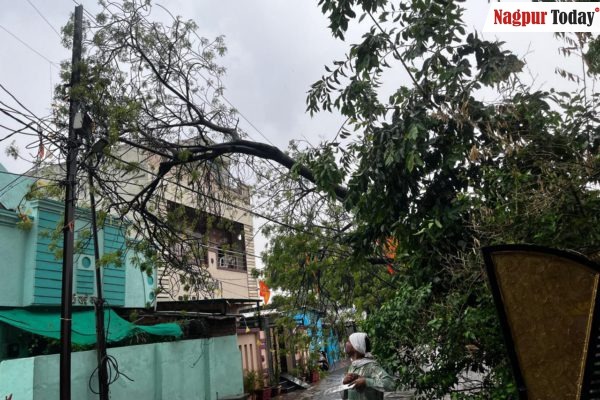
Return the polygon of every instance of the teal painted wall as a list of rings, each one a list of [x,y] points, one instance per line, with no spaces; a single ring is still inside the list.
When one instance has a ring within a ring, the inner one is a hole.
[[[34,202],[35,222],[37,229],[35,240],[35,249],[27,249],[35,253],[35,258],[33,288],[33,303],[48,305],[60,304],[62,281],[62,260],[56,258],[55,249],[51,248],[52,238],[48,236],[57,228],[62,219],[60,207],[52,203],[40,202]],[[58,244],[58,248],[62,248],[62,243],[59,239]],[[24,283],[28,285],[29,281]]]
[[[47,237],[63,223],[62,210],[62,204],[51,201],[39,201],[32,204],[37,212],[37,219],[38,233],[37,238],[34,283],[34,304],[39,305],[60,304],[60,298],[62,283],[62,259],[56,259],[56,249],[62,249],[62,238],[54,242],[54,249],[52,238]],[[93,243],[90,236],[85,237],[84,233],[89,233],[91,228],[87,210],[78,210],[74,226],[76,242],[83,243],[74,257],[74,278],[73,293],[79,296],[95,296],[95,276]],[[118,270],[114,274],[122,276],[123,280],[120,285],[115,286],[111,277],[104,275],[103,280],[104,295],[111,306],[124,306],[124,284],[125,268],[112,265],[105,269]],[[105,246],[100,248],[100,255],[105,254],[116,247],[112,242],[125,243],[124,232],[108,226],[103,231],[110,230],[112,236],[107,247],[104,239]],[[80,261],[85,255],[91,262],[90,267],[82,268]],[[79,300],[74,305],[90,305],[89,301]]]
[[[243,392],[243,374],[240,353],[237,343],[237,336],[227,336],[225,337],[210,339],[212,347],[210,353],[209,365],[212,372],[209,376],[210,382],[207,389],[210,394],[210,398],[207,394],[207,399],[216,399],[216,392],[222,397]]]
[[[34,384],[35,358],[24,358],[20,359],[0,362],[0,398],[5,398],[13,393],[13,400],[34,400],[35,385]],[[53,398],[59,399],[58,395]]]
[[[217,393],[221,397],[243,393],[242,371],[235,335],[215,338],[190,340],[115,348],[109,349],[109,353],[118,360],[120,370],[135,381],[133,383],[122,377],[111,386],[111,399],[180,400],[196,399],[217,400]],[[4,361],[0,363],[0,398],[12,394],[15,400],[36,400],[59,399],[59,355],[37,357]],[[98,397],[88,389],[89,376],[95,368],[96,356],[94,351],[72,353],[72,398],[80,400],[94,400]]]
[[[125,302],[125,286],[126,268],[117,266],[113,264],[109,264],[103,268],[104,297],[111,306],[124,306]],[[125,255],[125,235],[124,228],[110,226],[106,226],[104,230],[103,243],[103,250],[105,254],[121,252]]]
[[[3,257],[0,261],[0,305],[5,306],[13,306],[18,307],[22,305],[23,301],[25,253],[27,238],[27,232],[17,228],[16,224],[19,220],[13,211],[0,210],[0,253]]]
[[[60,202],[49,200],[36,200],[26,204],[25,210],[33,222],[31,229],[27,231],[18,228],[16,224],[19,220],[15,211],[7,210],[0,210],[0,276],[0,306],[9,307],[19,307],[35,305],[59,305],[62,285],[62,258],[57,259],[56,251],[62,249],[62,237],[55,241],[50,237],[62,223],[63,206]],[[115,225],[107,224],[104,230],[100,232],[100,255],[122,250],[124,262],[123,266],[109,265],[103,269],[103,279],[104,295],[110,306],[144,307],[153,301],[156,275],[148,277],[131,263],[132,254],[125,249],[125,229],[116,225],[119,221],[115,221]],[[91,305],[91,296],[95,296],[95,275],[94,256],[92,240],[88,238],[80,253],[74,256],[74,294],[78,295],[74,305]],[[90,222],[88,218],[88,210],[78,209],[75,225],[76,237],[81,231],[90,231]],[[85,269],[80,261],[82,256],[88,256],[93,263]]]
[[[128,251],[126,255],[125,302],[124,307],[142,307],[152,305],[155,300],[155,292],[157,277],[157,270],[153,271],[150,276],[145,272],[134,266],[133,258],[135,257],[135,253],[132,251]]]

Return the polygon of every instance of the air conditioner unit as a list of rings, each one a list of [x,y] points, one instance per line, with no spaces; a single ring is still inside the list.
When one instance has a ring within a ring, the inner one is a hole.
[[[76,254],[74,258],[73,285],[73,304],[80,305],[93,305],[93,298],[96,294],[95,259],[94,255],[84,254]]]

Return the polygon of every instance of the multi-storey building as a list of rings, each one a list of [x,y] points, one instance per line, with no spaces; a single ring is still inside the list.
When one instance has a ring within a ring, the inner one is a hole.
[[[212,287],[208,290],[195,290],[194,285],[188,285],[184,272],[166,268],[158,270],[159,288],[157,298],[158,302],[171,301],[183,301],[209,299],[259,299],[258,284],[252,273],[255,267],[253,220],[252,215],[247,211],[251,208],[249,187],[245,185],[231,182],[221,170],[228,167],[225,165],[213,164],[214,174],[221,177],[205,184],[211,189],[212,199],[205,202],[209,207],[198,206],[197,196],[203,196],[196,191],[187,188],[184,181],[166,175],[158,206],[168,208],[183,207],[190,220],[195,219],[194,228],[188,228],[188,240],[175,246],[174,252],[179,253],[191,252],[202,255],[193,259],[197,265],[190,266],[189,271],[193,272],[200,268],[207,269],[212,278]],[[124,145],[117,151],[119,160],[124,163],[136,166],[135,171],[123,178],[124,185],[121,189],[124,198],[132,198],[154,179],[161,159],[157,156],[150,156],[144,152]],[[207,168],[206,165],[198,168]]]
[[[253,223],[252,215],[247,211],[252,207],[249,186],[229,181],[223,170],[229,166],[213,164],[198,167],[212,169],[212,179],[207,179],[206,185],[212,198],[205,202],[198,201],[197,197],[202,195],[188,188],[183,179],[165,175],[159,203],[154,205],[168,209],[183,208],[188,221],[195,221],[188,229],[186,241],[175,246],[174,253],[201,255],[194,258],[194,264],[186,268],[187,272],[170,268],[159,268],[157,280],[160,288],[157,295],[157,310],[185,310],[189,312],[213,312],[237,314],[239,310],[260,301],[258,283],[252,272],[255,268],[255,257]],[[121,188],[123,198],[132,198],[155,178],[161,159],[124,145],[117,152],[119,161],[137,167],[122,180],[127,183]],[[264,332],[256,329],[245,329],[243,322],[237,332],[237,343],[240,354],[240,363],[244,370],[252,370],[264,377],[268,372]],[[191,283],[195,271],[200,273],[199,268],[209,272],[212,280],[210,287],[195,288]],[[197,206],[203,203],[208,206]]]

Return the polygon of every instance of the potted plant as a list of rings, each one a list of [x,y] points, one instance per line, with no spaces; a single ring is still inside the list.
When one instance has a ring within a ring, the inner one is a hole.
[[[278,369],[276,368],[273,375],[270,378],[271,393],[271,397],[274,397],[280,395],[281,393],[282,388],[280,384],[280,374]]]
[[[245,370],[244,373],[243,384],[244,392],[250,394],[250,399],[256,399],[255,395],[258,381],[258,376],[255,371],[251,371]]]
[[[256,400],[270,400],[271,398],[271,390],[270,386],[264,386],[264,378],[262,379],[258,379],[257,386],[257,388],[255,392],[256,394]]]
[[[318,382],[320,379],[320,374],[318,369],[312,369],[311,372],[311,382],[314,383]]]
[[[307,364],[309,382],[314,383],[318,382],[320,377],[319,374],[319,368],[318,363],[319,353],[313,352],[311,352],[308,361],[308,366]]]

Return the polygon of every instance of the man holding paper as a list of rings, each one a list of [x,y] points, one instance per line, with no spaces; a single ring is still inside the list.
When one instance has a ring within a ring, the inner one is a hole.
[[[396,387],[396,382],[394,378],[388,374],[370,354],[370,343],[366,333],[360,332],[351,334],[345,346],[346,354],[351,358],[352,362],[342,382],[346,385],[352,385],[350,389],[344,392],[344,398],[351,400],[378,400],[383,399],[383,391],[394,391]]]

